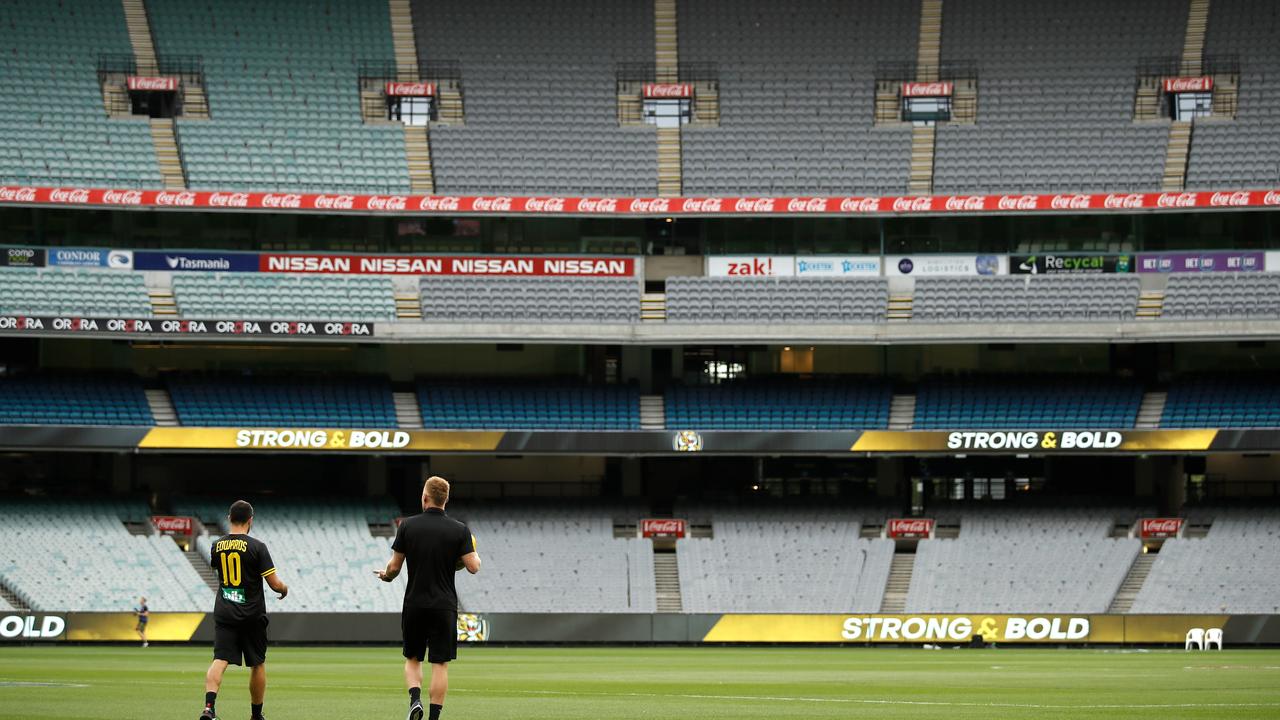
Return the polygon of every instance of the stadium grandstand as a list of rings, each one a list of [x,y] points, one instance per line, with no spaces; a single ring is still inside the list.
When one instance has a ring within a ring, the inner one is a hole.
[[[154,644],[208,644],[225,572],[210,561],[236,499],[254,504],[253,528],[293,592],[268,599],[272,645],[398,645],[406,580],[376,581],[405,522],[423,511],[424,481],[438,475],[453,483],[448,513],[471,531],[484,571],[457,575],[460,642],[548,646],[539,673],[591,657],[576,645],[625,645],[617,699],[602,661],[598,688],[514,687],[491,715],[620,717],[619,706],[564,712],[558,701],[652,698],[659,712],[750,715],[747,697],[846,714],[851,703],[916,703],[903,712],[995,712],[938,675],[910,682],[934,694],[843,688],[845,653],[817,658],[840,682],[802,690],[741,674],[780,657],[734,644],[1010,645],[1228,647],[1280,645],[1280,3],[1257,0],[803,0],[771,2],[556,0],[0,0],[0,541],[0,663],[24,668],[22,643],[133,643],[144,597]],[[1272,660],[1260,652],[1214,663],[1135,654],[1128,697],[1091,675],[1005,708],[1091,718],[1134,708],[1277,709],[1266,677],[1227,681],[1217,672]],[[704,643],[730,646],[669,686],[644,665],[645,653]],[[35,666],[0,676],[0,718],[8,718],[5,695],[64,687]],[[1210,686],[1172,698],[1144,686],[1174,677]]]

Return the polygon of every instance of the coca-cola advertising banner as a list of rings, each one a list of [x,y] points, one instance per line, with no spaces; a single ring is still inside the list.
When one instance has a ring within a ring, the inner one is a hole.
[[[1057,254],[1045,254],[1043,255],[1014,255],[1009,258],[1009,273],[1015,275],[1088,274],[1133,273],[1134,259],[1132,255],[1080,254],[1061,255]]]
[[[1008,256],[996,255],[920,255],[918,256],[887,256],[884,261],[886,274],[908,276],[986,276],[1008,274]]]
[[[179,79],[175,77],[129,76],[127,79],[127,86],[129,91],[150,91],[170,92],[178,90]]]
[[[1144,539],[1149,538],[1169,538],[1177,536],[1183,524],[1183,518],[1146,518],[1140,519],[1139,524],[1140,537]]]
[[[314,337],[373,337],[374,324],[365,322],[228,320],[146,319],[113,318],[109,317],[90,318],[59,316],[10,315],[0,315],[0,333],[61,334],[71,333],[128,335],[132,334],[225,337],[233,336]]]
[[[926,538],[932,535],[935,520],[927,518],[896,518],[887,520],[886,529],[889,538]]]
[[[948,97],[953,95],[954,83],[949,81],[933,82],[903,82],[901,90],[902,97]]]
[[[509,214],[671,216],[737,215],[748,216],[829,215],[849,216],[975,213],[1167,210],[1280,206],[1280,190],[1148,193],[1094,193],[908,196],[784,197],[695,197],[677,198],[464,196],[387,195],[98,189],[93,188],[17,186],[0,186],[0,204],[143,207],[169,209],[209,209],[326,212],[361,212],[440,215],[471,214]]]
[[[430,82],[387,82],[384,89],[387,96],[411,97],[430,97],[436,95],[437,87],[436,83]]]
[[[1197,76],[1195,77],[1172,77],[1164,79],[1163,84],[1165,92],[1171,93],[1194,92],[1210,92],[1213,88],[1213,78],[1210,76]]]
[[[11,267],[26,268],[43,267],[46,263],[46,251],[42,248],[14,247],[0,248],[0,267]]]
[[[303,273],[447,275],[480,275],[586,277],[632,277],[636,274],[637,260],[631,257],[491,256],[410,256],[383,255],[281,254],[261,254],[254,269],[263,272]]]
[[[191,535],[193,531],[193,518],[186,516],[152,516],[152,523],[158,532],[187,535]]]
[[[1230,272],[1261,272],[1266,270],[1266,253],[1262,251],[1213,251],[1203,252],[1144,253],[1137,256],[1137,271],[1143,273]]]
[[[693,86],[689,83],[646,83],[643,87],[643,97],[647,99],[682,99],[691,98],[693,94]]]
[[[705,260],[705,271],[707,276],[730,277],[791,276],[795,275],[796,260],[794,256],[707,256]]]
[[[655,537],[669,537],[684,538],[686,534],[686,521],[682,519],[642,519],[641,524],[642,536],[646,538]]]

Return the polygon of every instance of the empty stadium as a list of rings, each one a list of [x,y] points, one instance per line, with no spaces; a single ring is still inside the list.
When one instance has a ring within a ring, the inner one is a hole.
[[[252,535],[267,544],[291,595],[270,598],[271,718],[403,714],[398,668],[405,580],[371,580],[434,475],[454,483],[448,511],[474,534],[485,571],[457,576],[459,653],[446,717],[845,717],[864,710],[888,717],[1280,717],[1275,678],[1280,606],[1280,6],[1260,0],[849,0],[543,0],[0,0],[0,542],[0,718],[73,718],[94,701],[104,716],[194,714],[222,577],[209,558],[237,498],[258,508]],[[134,629],[140,597],[153,613],[146,649]]]

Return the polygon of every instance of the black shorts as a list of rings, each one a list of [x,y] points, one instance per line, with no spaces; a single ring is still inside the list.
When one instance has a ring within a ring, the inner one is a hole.
[[[431,663],[447,663],[457,658],[457,611],[451,610],[404,608],[402,615],[403,657],[410,659],[425,660]]]
[[[263,617],[241,622],[215,621],[214,659],[226,661],[231,664],[255,667],[265,662],[267,650],[267,628],[269,621],[267,617]]]

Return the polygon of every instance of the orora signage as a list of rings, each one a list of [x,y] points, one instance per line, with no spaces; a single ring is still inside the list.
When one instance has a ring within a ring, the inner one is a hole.
[[[260,210],[341,213],[345,212],[448,215],[467,214],[509,215],[516,214],[649,216],[654,217],[723,215],[757,216],[836,215],[902,215],[925,214],[1111,211],[1205,209],[1280,206],[1280,190],[1229,190],[1168,193],[1090,193],[906,196],[748,197],[693,197],[671,198],[619,197],[383,195],[212,191],[127,190],[106,188],[14,186],[0,186],[0,204],[80,206],[125,206],[181,209]]]

